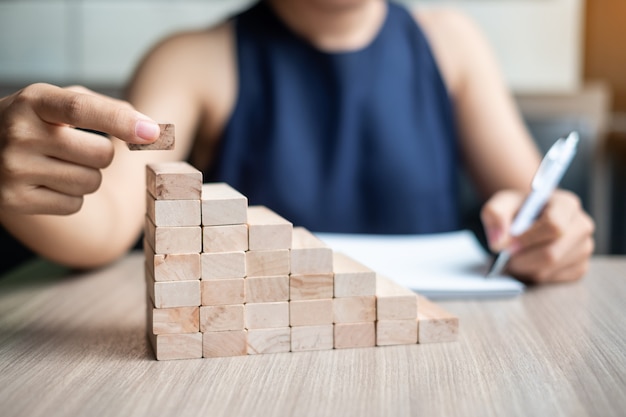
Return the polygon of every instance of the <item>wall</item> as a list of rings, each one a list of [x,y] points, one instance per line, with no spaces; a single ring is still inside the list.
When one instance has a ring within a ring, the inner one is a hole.
[[[0,0],[0,83],[20,85],[31,81],[45,81],[64,84],[78,82],[93,85],[122,85],[146,49],[160,38],[174,31],[189,27],[204,27],[251,3],[252,0],[145,0],[141,1],[55,0]],[[583,0],[464,0],[460,1],[440,0],[406,0],[402,2],[418,7],[453,5],[465,10],[481,25],[492,44],[511,88],[518,92],[572,91],[580,86]]]

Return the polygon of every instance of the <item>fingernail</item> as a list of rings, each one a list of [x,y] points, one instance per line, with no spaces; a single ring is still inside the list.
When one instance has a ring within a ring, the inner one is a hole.
[[[136,136],[140,138],[150,142],[158,138],[160,134],[160,129],[159,125],[151,121],[143,120],[139,120],[136,124],[135,128],[135,132]]]

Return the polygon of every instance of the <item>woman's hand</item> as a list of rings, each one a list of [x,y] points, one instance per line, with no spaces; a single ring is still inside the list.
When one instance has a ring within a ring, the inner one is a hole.
[[[160,131],[158,124],[133,109],[131,105],[125,102],[97,94],[82,87],[62,88],[46,84],[34,84],[0,100],[0,210],[20,214],[73,214],[81,208],[84,195],[95,192],[100,186],[102,178],[101,170],[111,164],[114,154],[113,145],[108,138],[76,129],[76,127],[104,132],[131,143],[150,143],[157,139]]]
[[[571,281],[580,279],[587,272],[590,257],[594,250],[594,221],[582,209],[579,198],[573,193],[562,190],[556,190],[540,215],[530,228],[520,236],[514,237],[509,235],[510,226],[525,197],[523,193],[511,190],[497,192],[484,206],[481,215],[491,251],[497,252],[507,248],[512,255],[505,270],[520,280],[533,283],[541,283]]]

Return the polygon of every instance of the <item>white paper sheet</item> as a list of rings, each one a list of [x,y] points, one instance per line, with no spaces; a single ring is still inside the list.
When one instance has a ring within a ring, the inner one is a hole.
[[[432,299],[512,297],[524,292],[524,285],[515,279],[506,276],[485,278],[485,274],[491,264],[491,258],[470,230],[431,235],[376,235],[316,233],[316,235],[335,251],[345,253],[377,272],[390,278],[404,286]]]

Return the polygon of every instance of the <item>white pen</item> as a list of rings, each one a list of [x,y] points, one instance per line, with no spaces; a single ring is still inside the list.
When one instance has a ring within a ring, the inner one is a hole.
[[[514,237],[521,235],[529,228],[543,209],[546,203],[561,180],[575,155],[579,138],[577,132],[572,132],[565,138],[558,139],[550,148],[543,159],[532,181],[531,191],[514,219],[510,229],[510,235]],[[500,275],[510,258],[510,253],[505,249],[498,254],[487,275],[489,277]]]

